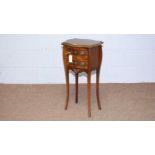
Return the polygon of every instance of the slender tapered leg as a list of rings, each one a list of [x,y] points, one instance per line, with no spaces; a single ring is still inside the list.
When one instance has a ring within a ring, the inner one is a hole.
[[[75,103],[78,103],[78,73],[75,74],[76,84],[76,90]]]
[[[88,93],[88,117],[91,117],[91,72],[89,71],[87,75],[87,88],[88,90],[87,89]]]
[[[67,110],[69,99],[69,69],[67,68],[65,69],[66,81],[66,99],[65,106],[65,110]]]
[[[98,58],[99,58],[97,67],[96,72],[96,95],[97,99],[98,109],[102,110],[101,109],[101,107],[99,93],[99,83],[100,71],[102,60],[102,46],[99,46],[98,49]]]
[[[100,69],[97,69],[96,72],[96,95],[97,99],[98,109],[102,110],[101,109],[101,107],[99,93],[99,79],[100,73]]]

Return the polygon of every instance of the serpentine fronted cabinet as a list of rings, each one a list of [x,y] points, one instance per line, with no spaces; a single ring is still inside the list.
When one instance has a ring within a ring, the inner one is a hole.
[[[102,46],[103,42],[99,41],[92,40],[86,39],[75,39],[77,38],[73,39],[67,40],[66,41],[62,43],[63,47],[63,58],[65,71],[66,81],[66,95],[65,110],[67,110],[69,99],[69,70],[71,70],[75,73],[75,77],[76,89],[75,87],[76,93],[75,98],[75,102],[78,103],[78,77],[79,73],[84,72],[88,73],[87,74],[87,88],[88,96],[87,94],[88,100],[88,117],[91,117],[91,100],[90,102],[91,96],[91,71],[96,70],[96,94],[98,107],[101,111],[101,107],[99,93],[99,81],[100,71],[102,60]]]

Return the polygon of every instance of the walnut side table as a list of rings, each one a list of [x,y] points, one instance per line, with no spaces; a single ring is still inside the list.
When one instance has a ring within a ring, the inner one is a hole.
[[[75,39],[66,40],[66,41],[62,43],[63,47],[63,58],[65,71],[66,81],[66,97],[65,110],[67,110],[69,99],[69,70],[72,70],[75,74],[76,89],[75,102],[78,103],[78,74],[81,72],[86,72],[87,74],[87,78],[88,104],[88,117],[91,117],[91,100],[90,102],[91,94],[91,71],[96,70],[96,94],[98,107],[101,111],[101,107],[99,95],[99,79],[100,71],[102,60],[102,46],[103,42],[102,41],[98,41],[86,39],[79,39],[75,38]]]

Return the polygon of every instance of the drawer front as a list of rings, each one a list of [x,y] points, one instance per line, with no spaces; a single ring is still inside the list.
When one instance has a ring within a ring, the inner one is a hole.
[[[87,49],[83,48],[72,48],[68,47],[64,50],[65,54],[66,55],[67,55],[71,54],[75,56],[80,56],[85,58],[88,57],[88,53]]]
[[[85,69],[88,68],[88,53],[87,49],[83,48],[71,48],[69,47],[64,50],[64,55],[65,63],[71,67],[74,68],[79,68],[83,69],[81,68]],[[70,54],[72,58],[72,62],[69,62],[69,58]]]
[[[88,62],[86,61],[73,61],[72,63],[68,63],[68,64],[71,68],[82,69],[87,69],[88,67]]]

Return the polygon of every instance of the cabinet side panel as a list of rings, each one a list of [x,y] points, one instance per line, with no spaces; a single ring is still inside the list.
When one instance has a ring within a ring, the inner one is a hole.
[[[97,67],[99,59],[98,56],[98,51],[99,53],[98,47],[94,47],[90,49],[90,60],[91,70],[95,70]]]

